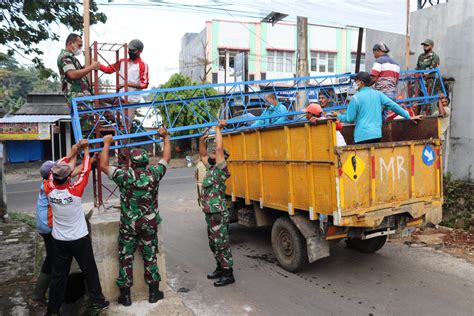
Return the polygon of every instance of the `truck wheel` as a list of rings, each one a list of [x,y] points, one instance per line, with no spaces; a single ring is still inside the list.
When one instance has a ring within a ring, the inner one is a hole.
[[[377,251],[383,247],[386,242],[387,238],[387,236],[378,236],[380,237],[375,237],[370,239],[364,240],[363,240],[359,238],[355,238],[347,239],[346,242],[347,247],[353,249],[357,250],[364,253],[373,253]]]
[[[280,217],[273,223],[271,236],[272,246],[275,256],[282,267],[287,271],[294,272],[308,264],[308,260],[306,244],[306,240],[289,218],[285,217]]]

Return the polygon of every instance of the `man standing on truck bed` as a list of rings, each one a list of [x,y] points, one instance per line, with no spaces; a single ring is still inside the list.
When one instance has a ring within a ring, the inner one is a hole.
[[[230,216],[225,196],[226,184],[226,179],[230,177],[230,173],[228,169],[226,160],[228,156],[223,147],[223,142],[221,129],[227,125],[226,121],[220,121],[216,128],[216,133],[215,137],[216,147],[209,155],[205,143],[207,137],[207,133],[200,138],[199,147],[200,159],[206,167],[207,171],[202,184],[202,193],[200,197],[201,206],[205,214],[210,248],[214,255],[216,262],[216,268],[214,272],[208,274],[207,279],[217,279],[213,285],[217,287],[224,286],[235,282],[233,274],[233,260],[230,247],[229,232],[228,232]]]
[[[371,80],[370,75],[366,72],[359,72],[355,77],[355,81],[358,87],[358,92],[352,98],[348,106],[346,113],[336,115],[341,122],[355,123],[354,140],[355,144],[374,143],[380,142],[382,135],[382,111],[384,106],[387,110],[391,110],[407,119],[414,120],[420,120],[421,116],[410,117],[409,113],[382,93],[369,87]]]

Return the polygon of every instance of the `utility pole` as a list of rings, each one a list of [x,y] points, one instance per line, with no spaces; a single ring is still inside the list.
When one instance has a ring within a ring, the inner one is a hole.
[[[4,159],[6,159],[5,154],[4,156],[5,150],[5,142],[0,142],[0,221],[2,220],[6,223],[10,221],[10,219],[7,210],[7,203],[6,184],[4,170]]]
[[[308,65],[308,18],[299,16],[297,18],[297,77],[305,77],[309,76]],[[296,110],[302,109],[306,106],[307,95],[306,91],[304,87],[307,85],[307,81],[298,81],[298,88]]]
[[[410,0],[406,0],[406,40],[405,59],[405,66],[406,70],[408,70],[410,66]]]
[[[83,16],[84,38],[84,43],[83,43],[85,55],[85,66],[90,65],[91,60],[90,41],[90,5],[89,0],[84,0],[83,3]],[[90,82],[91,80],[91,74],[90,72],[87,76],[89,80]]]

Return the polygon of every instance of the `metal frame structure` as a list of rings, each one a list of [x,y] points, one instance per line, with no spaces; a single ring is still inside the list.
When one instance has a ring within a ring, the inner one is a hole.
[[[103,64],[110,65],[118,63],[123,58],[127,59],[128,44],[106,43],[99,43],[95,40],[90,48],[91,53],[93,60],[101,62]],[[128,91],[128,63],[124,63],[124,76],[119,71],[115,72],[115,84],[107,85],[101,82],[104,73],[99,73],[99,69],[94,71],[92,77],[92,84],[94,95],[98,96],[103,95],[105,89],[105,94],[110,89],[115,90],[117,93],[120,89],[120,79],[123,79],[123,88],[125,92]],[[97,167],[93,169],[92,174],[93,178],[94,206],[99,206],[103,204],[103,188],[110,193],[106,200],[115,195],[116,188],[111,190],[103,184],[100,166],[100,158],[97,156]],[[106,127],[100,126],[101,117],[96,113],[90,113],[94,118],[94,129],[90,132],[97,138],[102,138],[105,133],[115,133],[115,128]],[[111,100],[107,99],[96,99],[87,107],[99,108]],[[72,123],[74,132],[78,129],[82,130],[80,120],[73,121]],[[124,96],[122,100],[124,104],[128,104],[128,97]],[[75,134],[76,141],[82,139]],[[97,148],[92,148],[91,152],[97,151]],[[117,117],[121,113],[112,113]],[[128,168],[128,156],[125,163]],[[128,110],[123,113],[128,116]],[[96,143],[95,147],[99,146]]]
[[[323,92],[331,94],[333,104],[329,107],[323,108],[325,112],[343,110],[347,108],[353,83],[350,73],[337,75],[250,81],[169,88],[107,94],[76,98],[72,100],[73,114],[72,121],[76,141],[85,138],[92,144],[91,152],[98,152],[102,150],[103,134],[104,130],[101,126],[101,122],[110,125],[107,129],[108,133],[113,133],[116,143],[111,149],[121,149],[162,142],[157,132],[160,126],[165,125],[173,140],[198,137],[223,119],[228,121],[226,132],[242,130],[252,128],[251,123],[257,120],[262,120],[258,127],[263,128],[275,125],[276,118],[287,117],[285,124],[306,120],[303,112],[297,109],[297,99],[303,96],[306,104],[317,101],[318,94]],[[399,82],[397,102],[407,107],[430,104],[439,100],[439,92],[446,93],[439,69],[402,71]],[[249,114],[256,109],[261,112],[268,106],[267,94],[275,94],[280,101],[284,100],[288,113],[275,115],[255,116]],[[147,108],[147,112],[133,132],[131,131],[132,119],[128,117],[128,109]],[[99,165],[95,175],[97,181],[95,193],[96,205],[102,205],[102,183]],[[96,121],[91,131],[83,131],[80,122],[81,118],[93,114]],[[158,126],[146,132],[143,127],[144,121],[149,114],[154,116]],[[128,104],[127,97],[140,94],[147,101],[143,103]],[[94,57],[100,57],[98,44],[94,42]],[[114,120],[106,119],[105,112],[113,112]],[[219,87],[226,87],[227,93],[209,92],[218,90]],[[95,91],[98,91],[98,75],[96,71],[95,76]],[[219,110],[216,114],[213,108],[217,102]],[[185,124],[178,123],[184,118],[188,118]],[[107,189],[113,195],[114,191]]]
[[[334,105],[323,110],[328,111],[346,110],[350,97],[346,98],[351,88],[353,81],[350,74],[337,75],[278,79],[204,85],[136,91],[74,98],[72,102],[73,109],[74,133],[76,140],[82,139],[83,131],[80,124],[81,116],[93,114],[99,118],[94,127],[85,137],[92,144],[102,144],[102,137],[96,137],[99,119],[111,125],[116,135],[114,139],[122,143],[111,147],[112,149],[137,146],[161,141],[153,137],[157,135],[157,130],[131,133],[129,127],[132,121],[126,114],[127,109],[144,107],[149,109],[147,115],[152,113],[158,122],[162,122],[162,118],[171,135],[172,140],[201,136],[203,130],[215,126],[220,119],[225,119],[232,125],[239,125],[235,129],[243,129],[248,128],[244,123],[262,119],[270,119],[282,116],[288,116],[290,121],[298,121],[302,118],[291,118],[304,113],[296,109],[296,95],[304,92],[306,103],[315,102],[318,94],[321,90],[333,91]],[[396,101],[408,107],[418,105],[429,104],[440,99],[435,87],[440,86],[441,92],[446,93],[439,70],[432,70],[413,70],[401,72],[399,88],[399,95],[404,96]],[[268,105],[264,97],[268,94],[276,94],[278,98],[286,98],[289,112],[283,115],[275,115],[263,117],[244,117],[249,113],[249,109],[258,107],[262,110]],[[182,126],[177,123],[185,108],[194,114],[193,120]],[[143,103],[127,104],[123,98],[132,95],[142,95],[149,101]],[[224,86],[229,88],[226,94],[208,94],[205,90],[209,88],[217,88]],[[209,103],[216,100],[221,104],[219,113],[211,113]],[[114,122],[107,120],[103,114],[107,111],[112,111],[120,119]],[[105,106],[97,106],[101,99],[114,101]],[[237,106],[243,111],[236,117],[233,110]],[[172,107],[179,110],[177,115],[169,115]],[[179,133],[192,130],[197,132],[185,135]],[[101,146],[97,146],[90,151],[96,152],[101,150]],[[144,137],[148,140],[137,142],[133,140]],[[139,129],[143,127],[144,117],[140,123]],[[274,124],[270,123],[259,126],[264,127]],[[182,97],[183,92],[190,96]],[[425,76],[431,76],[428,81]]]

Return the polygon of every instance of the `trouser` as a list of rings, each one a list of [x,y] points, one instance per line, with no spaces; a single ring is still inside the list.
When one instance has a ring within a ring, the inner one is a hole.
[[[48,307],[48,313],[59,313],[64,296],[73,256],[75,258],[81,270],[85,276],[88,292],[92,303],[99,303],[105,300],[102,291],[99,279],[97,267],[94,258],[90,237],[87,235],[80,239],[72,241],[61,241],[53,238],[53,249],[54,255],[53,259],[51,280]]]
[[[365,144],[378,143],[380,142],[382,138],[377,138],[373,139],[365,140],[360,142],[354,143],[357,144]]]
[[[141,251],[144,263],[144,280],[149,285],[154,284],[158,284],[161,279],[157,263],[158,242],[157,231],[158,224],[156,217],[150,219],[143,217],[137,221],[127,224],[121,221],[120,225],[118,242],[119,258],[119,274],[116,283],[119,288],[130,287],[133,285],[133,262],[134,256],[137,246]]]
[[[230,246],[229,229],[229,211],[225,211],[221,213],[205,213],[209,243],[210,248],[214,255],[216,261],[217,267],[224,269],[228,269],[232,268],[233,264],[233,259]]]
[[[47,233],[49,234],[40,234],[43,239],[45,245],[46,255],[40,272],[50,275],[52,271],[52,267],[53,253],[52,255],[53,249],[53,239],[51,233]]]

